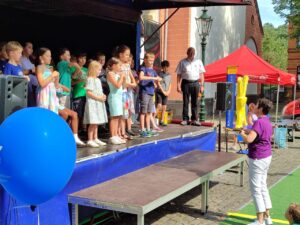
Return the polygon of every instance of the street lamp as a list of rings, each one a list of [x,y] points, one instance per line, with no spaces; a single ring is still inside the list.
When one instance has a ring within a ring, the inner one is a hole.
[[[202,61],[205,66],[205,51],[207,42],[207,38],[210,32],[213,20],[211,17],[212,16],[208,16],[206,7],[202,10],[202,14],[200,17],[196,18],[195,17],[198,30],[198,33],[201,39],[202,55]],[[206,115],[205,106],[205,101],[204,92],[203,92],[201,97],[200,106],[200,116],[199,114],[200,120],[201,122],[205,121],[205,113]]]

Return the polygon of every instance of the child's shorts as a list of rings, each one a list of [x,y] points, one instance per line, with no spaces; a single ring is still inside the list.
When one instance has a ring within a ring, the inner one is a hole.
[[[148,94],[142,93],[140,95],[140,113],[144,113],[142,114],[148,113],[152,113],[154,105],[153,100],[153,96]]]

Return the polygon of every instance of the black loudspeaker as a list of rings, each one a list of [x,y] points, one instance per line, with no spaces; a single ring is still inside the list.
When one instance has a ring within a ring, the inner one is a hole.
[[[233,90],[233,84],[230,82],[225,82],[223,83],[217,83],[217,87],[216,106],[216,110],[224,111],[229,110],[232,108]]]
[[[0,75],[0,124],[4,121],[6,117],[7,117],[14,112],[22,108],[27,107],[27,89],[28,83],[26,78],[19,76],[4,75]]]

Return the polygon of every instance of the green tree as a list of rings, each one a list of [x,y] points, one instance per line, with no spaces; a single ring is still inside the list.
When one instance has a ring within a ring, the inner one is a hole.
[[[287,60],[288,54],[287,56],[288,42],[288,30],[287,25],[282,25],[277,28],[275,28],[272,24],[268,23],[267,23],[263,26],[264,30],[263,47],[262,49],[263,53],[263,58],[268,62],[277,68],[279,68],[285,71],[286,71],[287,67]]]
[[[291,22],[294,26],[295,29],[293,31],[292,36],[298,38],[300,37],[300,0],[272,0],[274,7],[275,12],[281,16],[281,17],[286,18],[286,20]]]

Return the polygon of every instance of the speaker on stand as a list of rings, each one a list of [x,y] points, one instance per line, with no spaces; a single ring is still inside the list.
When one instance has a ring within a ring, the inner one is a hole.
[[[233,90],[233,84],[230,82],[225,82],[221,83],[217,83],[216,102],[216,110],[219,110],[219,129],[218,146],[218,150],[220,153],[221,149],[221,124],[222,112],[228,110],[230,110],[232,107],[232,100],[234,95]]]
[[[28,82],[27,82],[26,78],[19,76],[4,75],[0,75],[0,124],[4,121],[6,117],[7,117],[14,112],[25,107],[27,107],[27,86]]]

